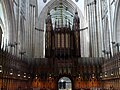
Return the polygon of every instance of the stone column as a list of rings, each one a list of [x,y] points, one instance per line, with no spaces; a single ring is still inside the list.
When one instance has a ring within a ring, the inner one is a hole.
[[[88,9],[87,7],[88,15],[88,22],[89,26],[88,24],[89,34],[89,41],[90,39],[89,48],[89,56],[92,57],[92,48],[91,35],[91,30],[90,32],[91,26],[91,15],[90,8],[90,4],[88,4]]]

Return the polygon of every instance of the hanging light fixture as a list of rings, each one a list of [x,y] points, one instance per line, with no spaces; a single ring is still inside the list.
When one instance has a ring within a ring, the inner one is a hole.
[[[20,77],[20,74],[18,74],[18,77]]]
[[[102,73],[100,73],[100,78],[102,78]]]
[[[19,70],[17,76],[20,77],[20,72]]]
[[[13,75],[13,69],[10,69],[10,75]]]
[[[38,77],[38,75],[36,75],[35,79],[39,78]]]
[[[2,71],[2,65],[0,65],[0,74]]]
[[[105,72],[105,77],[107,77],[107,72]]]
[[[113,76],[114,75],[112,71],[111,76]]]
[[[24,73],[24,78],[26,78],[26,73]]]

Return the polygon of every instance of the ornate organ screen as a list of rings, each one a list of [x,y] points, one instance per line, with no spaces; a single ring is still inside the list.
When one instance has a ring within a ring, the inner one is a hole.
[[[58,48],[60,48],[60,34],[58,34],[58,38],[57,45],[58,43]]]
[[[46,48],[49,48],[50,46],[50,33],[48,33],[50,32],[46,33],[46,37],[47,37],[45,44],[46,42]]]
[[[70,34],[68,34],[68,48],[69,48],[72,46],[70,45],[71,41]]]
[[[55,48],[57,48],[57,33],[55,33]]]
[[[54,35],[52,35],[52,49],[54,49],[55,48],[54,43],[55,43],[54,39]]]
[[[64,34],[62,32],[62,36],[61,34],[62,38],[61,37],[62,48],[64,48],[64,40],[65,42],[64,38]]]
[[[78,14],[79,13],[75,12],[75,16],[74,16],[72,29],[71,31],[71,26],[69,22],[69,25],[64,25],[66,26],[62,25],[60,26],[58,22],[58,24],[57,26],[55,22],[55,26],[53,29],[52,25],[52,21],[49,13],[48,16],[46,20],[46,50],[45,48],[46,57],[55,57],[62,58],[77,57],[81,56],[80,49],[80,40],[79,25],[79,19]],[[62,21],[61,23],[63,24]],[[59,20],[57,21],[59,22]]]
[[[68,48],[69,42],[68,43],[69,40],[67,32],[66,35],[66,48]]]
[[[76,48],[78,48],[78,32],[74,32],[77,34],[75,34],[76,40]]]
[[[47,47],[49,48],[49,43],[50,45],[49,38],[49,33],[48,31],[47,40],[47,45],[48,43]]]

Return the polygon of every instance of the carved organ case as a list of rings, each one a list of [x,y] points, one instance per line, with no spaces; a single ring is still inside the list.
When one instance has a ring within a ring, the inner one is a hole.
[[[52,26],[52,22],[51,17],[49,12],[48,15],[48,16],[46,20],[46,27],[45,40],[45,53],[46,57],[51,57],[52,53],[51,54],[52,50],[52,33],[53,27]]]
[[[80,44],[80,28],[79,30],[80,26],[80,20],[78,16],[78,12],[76,10],[75,15],[73,21],[73,28],[74,36],[73,34],[74,38],[74,50],[75,52],[74,53],[76,57],[81,57],[81,53]]]
[[[61,26],[60,25],[56,25],[56,24],[55,22],[55,27],[53,30],[51,18],[49,14],[46,20],[46,34],[45,41],[46,39],[45,46],[46,44],[45,51],[45,56],[48,58],[49,57],[53,58],[51,57],[62,58],[78,57],[82,56],[81,55],[80,50],[80,39],[79,24],[79,18],[77,14],[77,13],[76,11],[73,21],[73,26],[72,30],[70,27],[70,22],[69,25]]]

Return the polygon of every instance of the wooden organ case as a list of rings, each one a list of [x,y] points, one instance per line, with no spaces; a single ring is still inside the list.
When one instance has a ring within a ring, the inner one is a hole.
[[[80,44],[80,38],[79,25],[80,21],[78,15],[78,14],[76,11],[73,21],[73,25],[71,30],[70,23],[69,24],[69,25],[62,26],[58,25],[57,26],[55,22],[55,26],[53,30],[52,21],[49,13],[48,16],[46,20],[46,29],[45,44],[45,57],[48,58],[66,58],[77,57],[81,57]]]

